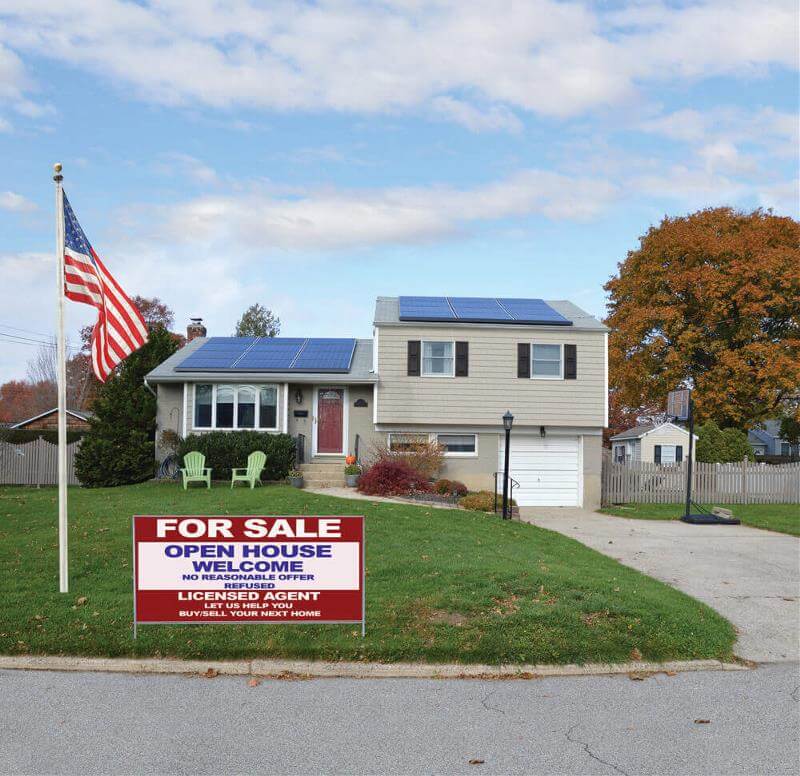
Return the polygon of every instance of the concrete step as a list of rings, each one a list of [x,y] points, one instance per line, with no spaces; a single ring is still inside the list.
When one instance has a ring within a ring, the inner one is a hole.
[[[343,474],[340,472],[337,473],[305,472],[303,474],[304,481],[315,484],[323,482],[333,482],[339,484],[344,485],[345,481]]]

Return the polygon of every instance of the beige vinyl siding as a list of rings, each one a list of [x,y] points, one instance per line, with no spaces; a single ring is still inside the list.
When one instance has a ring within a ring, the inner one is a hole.
[[[655,445],[669,445],[673,446],[682,445],[683,449],[683,461],[688,460],[689,448],[689,436],[688,432],[667,427],[667,428],[656,430],[641,437],[640,442],[641,454],[635,459],[650,463],[654,463],[655,449]]]
[[[544,425],[603,426],[605,419],[605,333],[597,332],[529,328],[392,326],[380,326],[380,343],[378,355],[379,391],[377,423],[400,424],[423,423],[489,425],[497,427],[504,412],[509,409],[515,415],[515,425],[528,426]],[[469,377],[407,377],[407,344],[408,340],[469,341]],[[576,345],[578,373],[576,380],[517,378],[517,346],[519,342]]]

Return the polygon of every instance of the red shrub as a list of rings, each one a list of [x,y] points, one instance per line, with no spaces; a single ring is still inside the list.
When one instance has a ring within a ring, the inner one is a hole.
[[[373,464],[369,469],[360,476],[357,487],[358,491],[368,495],[388,496],[393,495],[405,495],[413,491],[420,492],[430,492],[430,484],[421,474],[406,463],[400,460],[382,459]]]

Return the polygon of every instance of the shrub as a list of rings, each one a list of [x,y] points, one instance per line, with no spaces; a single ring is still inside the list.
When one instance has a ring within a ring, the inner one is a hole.
[[[367,471],[361,474],[357,487],[358,491],[368,495],[388,496],[393,495],[404,495],[414,492],[430,492],[430,485],[426,478],[404,461],[390,458],[376,461]]]
[[[217,479],[230,479],[232,467],[246,467],[248,455],[255,451],[263,451],[266,455],[265,467],[261,479],[274,481],[284,479],[295,461],[295,442],[291,436],[284,434],[271,434],[254,431],[214,431],[206,433],[189,435],[181,441],[177,453],[180,462],[187,453],[195,450],[204,454],[206,458],[206,466],[212,469],[212,478]]]
[[[450,496],[463,496],[467,495],[468,491],[467,487],[461,482],[447,479],[440,479],[435,482],[433,486],[433,490],[441,495]]]
[[[12,444],[24,444],[35,441],[41,436],[45,441],[53,444],[57,444],[58,438],[58,434],[57,430],[42,429],[38,430],[34,429],[0,429],[0,441]],[[84,430],[67,430],[67,443],[69,444],[83,438],[87,432]]]
[[[727,428],[723,430],[713,421],[708,421],[697,429],[696,459],[701,462],[716,463],[739,462],[746,458],[752,460],[754,455],[745,432],[735,428]]]
[[[459,505],[465,509],[477,511],[494,512],[495,496],[493,492],[484,490],[468,494],[459,500]],[[498,495],[497,502],[499,511],[502,506],[502,498]],[[511,506],[516,506],[516,500],[510,499]]]
[[[386,443],[374,443],[370,446],[366,458],[372,464],[382,461],[400,461],[415,470],[427,480],[436,478],[442,466],[444,458],[444,448],[436,442],[422,441],[414,441],[418,435],[409,434],[404,450],[398,451],[390,451]]]
[[[361,467],[355,463],[351,463],[345,467],[344,471],[345,475],[357,475],[361,473]]]

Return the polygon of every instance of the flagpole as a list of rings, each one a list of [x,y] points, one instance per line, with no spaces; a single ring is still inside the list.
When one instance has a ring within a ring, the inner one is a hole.
[[[64,218],[61,164],[57,162],[54,166],[54,176],[56,195],[56,255],[57,277],[57,360],[58,426],[58,524],[59,546],[59,589],[62,594],[69,590],[68,564],[67,472],[66,427],[66,358],[64,310]]]

